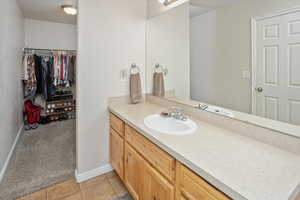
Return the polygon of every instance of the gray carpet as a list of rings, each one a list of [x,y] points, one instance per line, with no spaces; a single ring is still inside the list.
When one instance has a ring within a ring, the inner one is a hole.
[[[118,197],[117,197],[114,199],[112,200],[133,200],[133,198],[129,195],[131,194],[126,193],[125,195]]]
[[[29,131],[23,131],[17,144],[3,180],[0,186],[0,200],[11,200],[16,198],[39,190],[48,186],[74,177],[75,165],[75,155],[76,141],[75,120],[68,120],[68,121],[52,123],[47,125],[41,125],[38,129]]]

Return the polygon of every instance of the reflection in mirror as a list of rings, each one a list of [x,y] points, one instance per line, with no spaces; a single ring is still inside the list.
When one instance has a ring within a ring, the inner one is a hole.
[[[157,62],[169,72],[164,76],[165,90],[165,97],[183,100],[193,100],[206,105],[214,105],[232,110],[256,115],[300,126],[300,0],[291,1],[273,0],[215,0],[211,1],[201,0],[183,1],[171,9],[166,9],[162,12],[149,16],[147,26],[147,93],[153,93],[153,75]]]

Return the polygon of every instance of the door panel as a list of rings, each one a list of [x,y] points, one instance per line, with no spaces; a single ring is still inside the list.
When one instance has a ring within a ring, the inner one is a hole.
[[[300,56],[299,58],[300,52],[300,43],[296,43],[294,44],[289,44],[289,81],[289,86],[296,87],[300,87],[300,75],[299,77],[300,71]]]
[[[291,123],[300,125],[300,101],[296,100],[289,100],[289,120]]]
[[[112,129],[111,128],[110,137],[110,161],[112,166],[123,181],[124,175],[124,139],[120,137],[118,133]]]
[[[282,15],[271,18],[262,19],[257,21],[256,30],[256,83],[254,84],[256,88],[261,88],[261,90],[257,89],[255,97],[256,107],[255,111],[257,115],[280,121],[291,123],[296,125],[300,125],[299,118],[300,108],[298,102],[300,102],[300,12],[295,12],[291,14]]]
[[[266,46],[264,52],[264,60],[265,60],[264,64],[264,68],[265,72],[264,73],[265,75],[264,80],[265,84],[274,84],[274,85],[278,84],[278,73],[279,65],[278,61],[279,47],[276,45],[272,46]]]
[[[175,189],[174,191],[174,186],[172,185],[161,175],[153,168],[147,163],[146,163],[145,167],[144,182],[144,199],[147,200],[174,200],[174,195]]]
[[[126,143],[125,146],[125,184],[127,187],[129,191],[135,200],[141,200],[142,191],[143,181],[143,172],[144,160],[134,149],[130,147],[130,145]]]
[[[270,97],[266,96],[264,97],[265,101],[265,110],[264,108],[265,113],[264,115],[268,118],[275,120],[276,120],[280,119],[278,117],[278,106],[279,108],[278,98],[274,97]]]

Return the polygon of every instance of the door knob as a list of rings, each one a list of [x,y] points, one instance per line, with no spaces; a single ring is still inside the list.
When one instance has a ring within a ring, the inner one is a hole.
[[[258,87],[254,89],[256,90],[256,91],[260,93],[263,92],[263,88],[262,87]]]

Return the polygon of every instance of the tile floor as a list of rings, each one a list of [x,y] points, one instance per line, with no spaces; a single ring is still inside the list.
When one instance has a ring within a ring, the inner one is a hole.
[[[115,172],[111,172],[106,174],[89,180],[85,182],[80,183],[76,183],[76,181],[72,179],[49,187],[40,191],[34,193],[18,199],[16,200],[112,200],[117,197],[123,195],[127,193],[127,191],[125,187]]]

